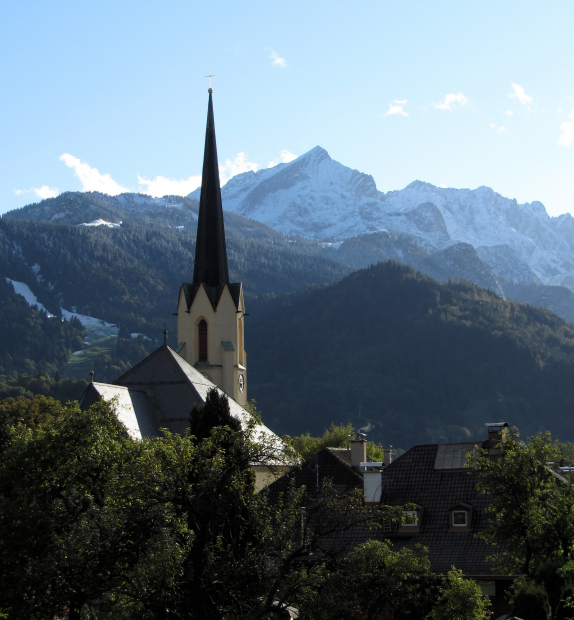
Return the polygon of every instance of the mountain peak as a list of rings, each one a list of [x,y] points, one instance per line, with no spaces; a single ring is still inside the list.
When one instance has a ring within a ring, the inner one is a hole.
[[[310,160],[310,159],[317,160],[321,160],[325,159],[332,160],[328,153],[325,149],[318,145],[313,148],[302,155],[293,161]]]

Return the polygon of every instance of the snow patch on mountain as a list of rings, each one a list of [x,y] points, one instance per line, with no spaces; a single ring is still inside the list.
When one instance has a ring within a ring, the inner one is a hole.
[[[11,283],[14,289],[15,293],[23,297],[30,306],[36,306],[40,310],[45,312],[48,317],[53,317],[42,304],[38,302],[37,298],[31,290],[27,284],[9,279],[10,278],[5,278],[7,282]]]
[[[112,228],[118,228],[121,226],[122,222],[115,222],[117,223],[107,221],[102,219],[96,219],[91,222],[78,224],[80,226],[106,226]]]
[[[73,317],[77,318],[86,329],[86,335],[84,339],[87,342],[92,342],[101,338],[111,336],[117,337],[119,333],[119,326],[94,317],[62,309],[62,317],[69,320]],[[43,310],[50,318],[55,316],[48,312],[44,306],[38,301],[36,296],[27,284],[6,278],[6,281],[10,282],[14,288],[15,293],[22,296],[30,306],[36,306],[39,310]]]

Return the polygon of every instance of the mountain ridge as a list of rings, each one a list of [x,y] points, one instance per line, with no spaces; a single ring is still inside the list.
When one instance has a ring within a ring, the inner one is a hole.
[[[291,162],[234,176],[221,190],[227,219],[237,216],[249,218],[243,229],[254,228],[270,240],[273,229],[277,244],[305,245],[306,251],[352,269],[363,268],[381,260],[397,260],[440,280],[463,279],[489,288],[501,296],[529,303],[541,303],[568,321],[574,321],[574,219],[569,213],[550,218],[541,202],[518,204],[517,200],[506,198],[486,186],[470,189],[441,188],[416,180],[400,191],[379,192],[372,176],[351,169],[333,160],[325,149],[318,146]],[[197,216],[195,208],[200,188],[186,197],[168,196],[159,198],[130,193],[112,197],[90,192],[91,211],[74,207],[88,194],[70,193],[7,213],[3,217],[91,225],[99,218],[113,226],[126,219],[145,226],[158,224],[193,232]]]

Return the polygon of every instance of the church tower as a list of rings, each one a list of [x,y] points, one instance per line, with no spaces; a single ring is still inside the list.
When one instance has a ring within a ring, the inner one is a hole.
[[[177,307],[179,354],[242,406],[246,405],[247,397],[246,355],[244,349],[244,324],[245,308],[241,283],[230,283],[229,278],[215,133],[212,97],[212,90],[210,87],[207,122],[193,281],[181,285]]]

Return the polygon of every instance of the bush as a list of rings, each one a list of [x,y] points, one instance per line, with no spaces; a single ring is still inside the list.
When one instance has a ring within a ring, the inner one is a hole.
[[[511,614],[523,620],[548,620],[551,616],[551,611],[547,593],[542,586],[530,581],[523,580],[518,582],[515,588],[512,602],[513,604]]]
[[[553,618],[555,620],[574,620],[574,586],[568,585],[563,588],[561,595],[561,598],[556,608]]]

